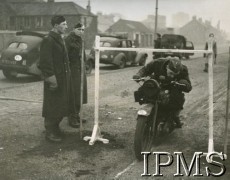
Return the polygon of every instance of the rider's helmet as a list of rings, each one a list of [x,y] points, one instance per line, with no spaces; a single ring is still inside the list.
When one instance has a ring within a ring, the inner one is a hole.
[[[180,60],[175,58],[173,58],[169,60],[168,64],[168,68],[176,74],[178,74],[182,69],[182,65]]]

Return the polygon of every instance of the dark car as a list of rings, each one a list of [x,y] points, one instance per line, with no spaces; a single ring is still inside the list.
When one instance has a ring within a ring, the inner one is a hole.
[[[40,45],[42,41],[46,34],[47,33],[42,33],[27,31],[23,31],[21,32],[17,32],[15,38],[12,39],[9,44],[7,48],[3,50],[1,55],[0,62],[0,68],[3,72],[4,76],[8,79],[12,79],[16,78],[17,74],[23,74],[34,75],[40,77],[41,77],[41,72],[38,68],[38,64],[40,59]],[[86,61],[86,72],[91,74],[92,66],[91,62]]]
[[[18,32],[17,31],[15,39],[14,37],[12,41],[11,40],[7,48],[3,50],[1,55],[0,62],[0,69],[2,69],[4,76],[9,79],[12,79],[16,77],[18,73],[25,74],[27,74],[39,76],[41,75],[41,71],[37,68],[37,63],[39,62],[40,56],[40,45],[42,41],[45,34],[34,32]]]
[[[157,42],[155,42],[155,45],[157,45],[157,47],[155,46],[156,49],[169,49],[194,50],[194,46],[192,42],[191,41],[187,41],[185,37],[181,35],[173,34],[163,34],[162,37],[157,39]],[[175,53],[171,52],[163,53],[158,53],[156,52],[152,54],[156,55],[155,56],[155,58],[162,57],[172,56],[173,57],[179,57],[181,60],[184,56],[187,59],[189,59],[189,56],[194,55],[194,53]]]
[[[144,52],[139,53],[135,51],[121,51],[123,50],[117,51],[111,50],[107,50],[105,51],[101,51],[100,54],[100,63],[107,64],[113,64],[117,66],[119,68],[123,68],[127,65],[144,65],[146,61],[147,55],[147,53],[142,53]],[[109,35],[105,36],[101,36],[100,39],[100,46],[102,47],[106,47],[125,48],[134,48],[132,41],[125,38],[121,36]],[[93,62],[94,64],[95,62],[95,52],[93,48],[88,56],[88,60]]]

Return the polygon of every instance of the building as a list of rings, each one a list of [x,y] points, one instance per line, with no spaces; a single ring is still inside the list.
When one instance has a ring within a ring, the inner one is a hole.
[[[199,45],[203,44],[207,41],[209,33],[214,33],[216,41],[220,43],[226,40],[224,39],[226,38],[223,33],[218,27],[218,24],[216,28],[212,26],[210,21],[205,20],[203,23],[202,18],[197,19],[196,15],[195,17],[194,15],[191,21],[190,21],[182,27],[180,29],[180,34],[185,36],[187,39],[191,40],[194,44]]]
[[[121,19],[119,20],[111,26],[109,28],[106,32],[111,33],[127,33],[129,39],[133,41],[140,47],[148,47],[153,46],[153,41],[154,35],[153,31],[152,31],[143,24],[140,22],[127,20]]]
[[[52,28],[50,22],[52,16],[57,15],[64,15],[68,23],[68,31],[70,31],[74,28],[72,27],[79,22],[83,23],[86,27],[85,33],[86,35],[86,47],[90,48],[94,42],[95,36],[97,33],[97,16],[91,13],[90,1],[89,1],[86,9],[78,5],[73,2],[56,2],[53,0],[48,0],[47,2],[39,1],[31,1],[21,2],[10,0],[11,2],[6,1],[8,0],[1,0],[4,1],[0,5],[0,16],[1,14],[0,23],[0,30],[7,30],[18,31],[22,30],[39,31],[48,31]]]

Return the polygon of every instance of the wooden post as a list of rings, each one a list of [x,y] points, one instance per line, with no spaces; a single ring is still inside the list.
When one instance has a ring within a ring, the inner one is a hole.
[[[101,141],[106,144],[107,143],[109,143],[109,140],[102,138],[99,125],[99,68],[100,50],[99,51],[100,43],[100,36],[96,36],[95,45],[95,105],[94,114],[95,112],[94,121],[94,126],[93,130],[92,135],[91,137],[88,136],[84,137],[84,139],[85,141],[90,140],[89,143],[89,145],[93,145],[95,142],[96,141]]]

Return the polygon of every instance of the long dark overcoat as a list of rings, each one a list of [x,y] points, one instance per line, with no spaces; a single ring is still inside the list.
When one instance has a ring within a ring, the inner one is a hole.
[[[66,47],[63,40],[60,35],[52,31],[51,30],[47,37],[45,37],[41,45],[40,54],[40,58],[39,67],[41,70],[45,79],[48,77],[55,76],[57,80],[58,88],[55,90],[50,90],[48,82],[44,81],[44,92],[43,109],[42,113],[43,117],[62,117],[67,116],[74,111],[75,107],[74,104],[70,100],[73,95],[73,91],[71,91],[71,77],[70,72],[69,61]]]
[[[82,39],[79,35],[78,37],[74,32],[72,32],[65,38],[66,45],[68,52],[70,64],[71,73],[72,77],[72,82],[75,96],[75,100],[76,106],[79,106],[80,108],[81,88],[81,68],[82,44]],[[87,80],[85,70],[85,65],[83,64],[83,102],[81,103],[86,104],[87,102]],[[84,55],[84,59],[83,63],[85,62],[85,53]]]

